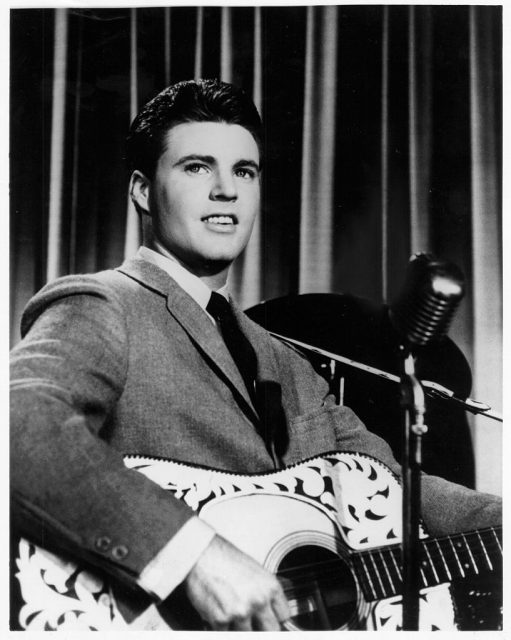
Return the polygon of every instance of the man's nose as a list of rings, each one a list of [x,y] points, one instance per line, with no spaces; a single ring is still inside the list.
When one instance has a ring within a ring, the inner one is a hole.
[[[231,171],[225,171],[217,170],[214,175],[214,181],[211,188],[210,197],[213,200],[218,200],[229,201],[237,199],[237,188],[235,179]]]

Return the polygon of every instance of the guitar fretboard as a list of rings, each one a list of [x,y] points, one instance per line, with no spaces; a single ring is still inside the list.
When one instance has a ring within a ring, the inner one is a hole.
[[[500,569],[502,560],[502,527],[491,527],[490,528],[438,538],[429,538],[422,541],[420,574],[423,588],[433,586],[460,578],[464,578]],[[383,547],[353,554],[351,559],[361,587],[367,600],[372,601],[401,594],[403,576],[402,571],[401,546]]]

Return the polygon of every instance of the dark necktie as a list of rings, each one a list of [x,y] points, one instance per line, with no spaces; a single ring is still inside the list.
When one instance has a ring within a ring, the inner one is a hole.
[[[214,318],[219,328],[225,343],[244,381],[251,399],[255,407],[257,407],[257,402],[255,390],[255,383],[257,371],[257,358],[254,349],[249,341],[242,332],[232,310],[231,306],[224,296],[213,291],[210,300],[206,308],[207,312]]]

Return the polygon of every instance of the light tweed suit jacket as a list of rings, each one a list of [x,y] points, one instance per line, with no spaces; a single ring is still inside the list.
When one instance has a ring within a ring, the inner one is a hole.
[[[236,309],[240,325],[257,351],[259,391],[282,406],[285,420],[276,421],[276,433],[261,434],[255,427],[256,419],[246,388],[219,334],[202,309],[162,270],[136,256],[115,270],[63,278],[47,286],[30,301],[22,320],[22,342],[12,351],[12,469],[13,519],[24,535],[57,550],[66,550],[132,585],[146,565],[192,515],[190,509],[143,476],[124,467],[122,455],[132,453],[176,459],[238,472],[260,472],[275,469],[275,453],[264,441],[277,441],[277,455],[285,465],[322,452],[337,449],[365,452],[385,461],[395,472],[399,469],[386,442],[368,432],[351,410],[335,405],[324,382],[301,355],[278,341]],[[438,478],[425,477],[423,484],[423,513],[432,534],[471,529],[500,521],[500,501],[451,484]],[[98,542],[106,536],[113,542],[107,550]],[[112,550],[121,546],[128,551],[121,557]]]

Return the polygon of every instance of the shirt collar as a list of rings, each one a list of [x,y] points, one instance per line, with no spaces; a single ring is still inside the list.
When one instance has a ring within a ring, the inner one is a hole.
[[[143,246],[139,249],[139,256],[164,270],[170,277],[174,279],[181,288],[190,295],[205,311],[211,295],[211,289],[198,277],[193,274],[184,267],[171,255],[165,256],[150,248]],[[227,284],[216,291],[229,300],[228,286]]]

